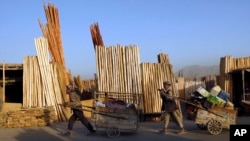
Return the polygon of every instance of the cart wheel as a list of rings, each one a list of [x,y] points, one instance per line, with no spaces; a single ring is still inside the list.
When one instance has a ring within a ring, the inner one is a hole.
[[[207,125],[207,129],[209,132],[210,133],[214,135],[215,135],[219,134],[222,130],[222,127],[221,122],[220,122],[216,120],[212,119],[208,121]]]
[[[120,131],[118,127],[112,126],[110,127],[109,127],[107,131],[107,135],[112,138],[115,138],[120,136]]]
[[[199,128],[203,130],[207,129],[207,126],[203,124],[196,124]]]

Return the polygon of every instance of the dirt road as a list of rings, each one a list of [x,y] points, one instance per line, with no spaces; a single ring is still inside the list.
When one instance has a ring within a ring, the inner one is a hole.
[[[176,134],[178,128],[175,123],[171,122],[169,125],[170,134],[166,135],[162,135],[157,132],[162,128],[163,124],[162,122],[140,122],[140,126],[137,132],[122,132],[119,138],[113,139],[108,137],[105,130],[98,130],[96,136],[86,136],[87,131],[85,127],[81,123],[77,121],[75,124],[73,135],[69,137],[64,136],[60,133],[64,132],[67,127],[67,123],[63,122],[64,123],[57,123],[49,126],[43,127],[21,128],[16,128],[0,129],[0,141],[90,141],[88,140],[95,141],[108,141],[112,140],[127,141],[141,140],[146,141],[162,141],[160,140],[179,141],[222,141],[229,140],[229,130],[225,129],[218,135],[212,135],[206,130],[201,130],[195,125],[193,121],[189,120],[184,120],[184,124],[188,132],[184,135],[180,135]],[[250,124],[250,116],[246,116],[242,117],[237,117],[237,124]]]

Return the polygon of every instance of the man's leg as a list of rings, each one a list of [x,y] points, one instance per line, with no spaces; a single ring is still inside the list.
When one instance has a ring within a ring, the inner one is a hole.
[[[95,132],[95,130],[94,130],[92,125],[91,124],[84,115],[85,114],[81,111],[76,111],[77,116],[83,125],[91,132]]]
[[[183,128],[184,127],[182,121],[178,115],[177,115],[176,111],[173,111],[172,114],[180,128]]]
[[[182,120],[177,114],[176,111],[173,111],[172,114],[179,126],[181,130],[180,130],[179,134],[181,134],[185,133],[185,130],[183,125]]]
[[[163,114],[164,118],[164,127],[163,132],[166,133],[167,133],[167,128],[169,123],[170,117],[170,113],[168,112],[164,112],[164,116]]]
[[[77,118],[74,111],[73,112],[73,113],[69,119],[68,124],[68,131],[65,133],[63,134],[69,136],[73,133],[72,132],[73,126],[75,122],[77,119]]]

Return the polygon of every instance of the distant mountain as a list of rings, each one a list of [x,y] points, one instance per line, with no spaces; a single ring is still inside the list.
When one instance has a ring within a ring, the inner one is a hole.
[[[178,76],[179,72],[182,72],[183,76],[184,77],[186,78],[190,78],[201,77],[209,75],[219,75],[219,65],[205,66],[193,65],[191,66],[187,66],[176,72],[175,73],[176,76]]]

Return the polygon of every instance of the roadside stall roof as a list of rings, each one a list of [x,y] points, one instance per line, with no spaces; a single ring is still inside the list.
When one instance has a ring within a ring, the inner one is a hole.
[[[9,64],[5,63],[7,64],[3,63],[1,64],[0,65],[0,70],[22,70],[23,68],[23,64]]]
[[[230,74],[234,73],[238,73],[244,71],[250,72],[250,68],[244,68],[240,69],[232,70],[232,71],[228,73]]]

